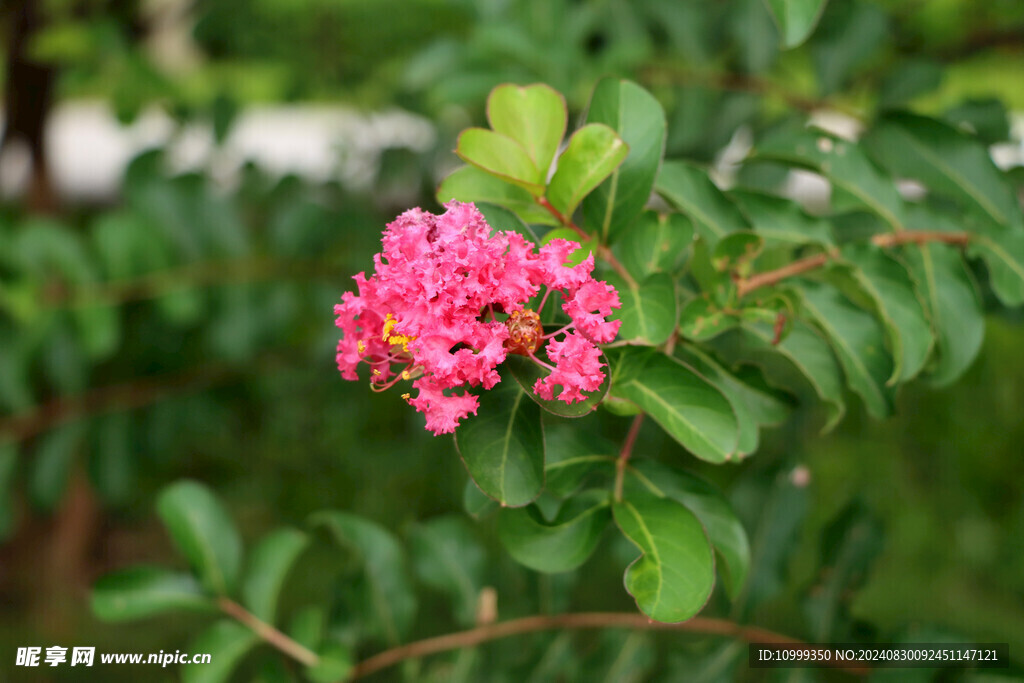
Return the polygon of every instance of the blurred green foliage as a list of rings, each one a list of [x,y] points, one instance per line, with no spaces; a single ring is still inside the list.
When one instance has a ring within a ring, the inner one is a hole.
[[[883,107],[906,106],[964,125],[992,144],[1009,138],[1005,107],[1022,109],[1024,7],[1018,2],[831,0],[805,45],[780,51],[778,29],[763,0],[715,2],[521,0],[381,2],[358,0],[196,1],[193,36],[204,60],[179,73],[160,65],[142,39],[151,20],[133,3],[47,1],[48,23],[33,38],[32,57],[59,66],[62,97],[102,96],[126,122],[151,103],[162,104],[182,122],[219,117],[226,136],[231,116],[252,101],[344,100],[366,106],[398,105],[429,115],[440,127],[438,149],[413,160],[389,156],[377,184],[365,195],[245,168],[237,187],[226,191],[203,173],[169,175],[159,151],[141,156],[128,168],[119,205],[36,215],[14,202],[0,210],[0,593],[0,672],[8,671],[15,646],[85,642],[107,652],[183,649],[205,619],[188,615],[133,625],[100,625],[88,610],[85,586],[103,573],[140,561],[184,568],[155,517],[154,499],[167,484],[184,476],[205,482],[223,498],[249,546],[279,525],[303,526],[309,514],[331,508],[355,512],[397,535],[405,548],[429,547],[431,530],[462,518],[466,473],[447,439],[433,439],[405,403],[340,380],[333,370],[333,304],[378,249],[379,230],[399,209],[381,198],[395,178],[411,183],[431,209],[437,158],[450,165],[455,130],[482,119],[484,96],[497,83],[545,81],[566,94],[573,114],[581,111],[597,78],[606,74],[630,76],[652,89],[669,113],[668,155],[710,163],[742,126],[760,133],[785,121],[794,109],[833,108],[862,116]],[[1019,481],[1023,371],[1019,350],[1020,317],[998,310],[988,292],[987,336],[979,359],[954,388],[938,392],[913,384],[898,397],[896,418],[874,423],[857,404],[835,433],[819,437],[813,411],[800,410],[788,424],[764,435],[758,455],[736,469],[695,462],[696,471],[729,492],[755,546],[747,600],[730,616],[788,633],[839,638],[821,620],[817,589],[830,580],[821,563],[856,521],[881,536],[860,552],[838,593],[856,637],[1009,641],[1013,653],[1023,648],[1024,489]],[[532,635],[407,666],[408,680],[470,680],[499,667],[510,680],[757,680],[732,668],[742,645],[697,637],[607,631]],[[620,587],[631,548],[604,538],[587,570],[540,577],[508,560],[492,517],[471,530],[480,549],[479,584],[498,587],[500,617],[570,610],[635,609]],[[425,637],[470,624],[466,599],[455,612],[428,560],[412,566],[421,607],[410,634]],[[299,611],[338,580],[338,554],[321,544],[297,568],[279,609],[290,620],[316,619]],[[678,447],[655,428],[642,430],[636,449],[654,458],[679,457]],[[238,680],[268,680],[275,667],[265,649],[244,664]],[[748,185],[777,186],[778,170],[765,163],[742,178]],[[593,430],[621,441],[629,420],[604,415]],[[138,680],[135,669],[120,667],[89,671],[92,680]],[[731,606],[716,595],[707,613],[727,615]],[[806,468],[810,485],[794,487],[794,467]],[[63,668],[54,679],[90,680]],[[148,680],[176,680],[169,669]]]

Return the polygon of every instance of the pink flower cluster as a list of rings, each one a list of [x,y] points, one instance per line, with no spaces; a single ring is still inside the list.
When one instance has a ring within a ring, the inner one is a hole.
[[[501,380],[496,368],[511,353],[525,354],[551,372],[536,382],[533,390],[544,399],[553,400],[557,386],[562,386],[557,398],[567,403],[584,400],[584,392],[596,390],[604,379],[597,343],[611,342],[621,323],[605,320],[620,303],[615,288],[592,277],[593,254],[576,266],[564,265],[580,244],[558,238],[539,248],[518,233],[509,231],[494,233],[474,204],[446,203],[446,213],[437,216],[417,208],[404,213],[386,227],[382,240],[383,252],[374,256],[375,273],[368,279],[363,272],[355,276],[359,294],[345,292],[335,310],[337,326],[344,332],[337,349],[336,361],[344,379],[356,380],[359,362],[368,364],[372,388],[382,391],[402,380],[411,380],[417,396],[402,395],[426,417],[426,428],[437,434],[453,432],[461,419],[478,410],[478,398],[456,388],[479,385],[488,390]],[[538,316],[523,306],[539,293],[542,285],[562,293],[563,309],[572,321],[554,334],[543,335]],[[550,364],[536,357],[543,342]]]

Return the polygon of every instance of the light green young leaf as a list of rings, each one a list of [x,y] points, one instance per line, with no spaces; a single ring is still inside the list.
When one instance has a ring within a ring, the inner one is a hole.
[[[462,160],[500,179],[526,189],[532,196],[541,196],[544,192],[544,177],[535,165],[522,145],[510,138],[490,130],[479,128],[470,128],[460,133],[455,152]]]
[[[487,101],[487,118],[493,130],[518,142],[524,149],[535,167],[545,178],[553,158],[565,133],[567,122],[567,109],[563,96],[546,84],[539,83],[523,87],[510,84],[499,85],[492,90]]]
[[[176,483],[164,489],[157,499],[157,512],[178,549],[187,559],[206,589],[220,595],[226,595],[232,591],[239,573],[242,556],[242,541],[234,524],[220,502],[207,487],[197,482],[184,480]]]
[[[557,169],[548,187],[547,198],[562,215],[570,217],[583,198],[616,169],[629,154],[629,147],[614,130],[604,124],[592,123],[581,127],[572,135],[564,152],[559,156]]]
[[[454,434],[456,446],[470,475],[481,490],[504,506],[522,506],[534,500],[542,491],[544,476],[544,443],[540,407],[528,397],[520,385],[506,376],[496,387],[481,394],[477,415],[463,421]]]
[[[631,81],[609,77],[602,80],[596,85],[588,110],[586,122],[608,124],[629,147],[629,154],[618,168],[583,201],[583,209],[586,229],[598,235],[602,243],[612,243],[629,230],[649,199],[664,151],[666,127],[665,114],[659,102],[645,89]]]
[[[540,207],[531,193],[517,185],[507,182],[470,164],[457,169],[444,179],[438,188],[436,196],[439,203],[455,200],[463,202],[485,202],[504,207],[512,211],[526,223],[535,224],[555,225],[557,222],[550,212]]]

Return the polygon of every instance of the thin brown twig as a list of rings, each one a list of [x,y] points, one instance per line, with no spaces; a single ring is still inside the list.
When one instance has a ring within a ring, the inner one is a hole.
[[[283,653],[308,667],[315,667],[319,662],[318,655],[269,624],[261,620],[247,610],[241,605],[226,597],[220,597],[217,604],[223,612],[247,627],[263,640]]]
[[[347,680],[358,679],[388,668],[408,659],[417,658],[452,650],[473,647],[482,643],[511,636],[545,630],[564,629],[621,628],[645,630],[666,630],[732,637],[748,642],[790,646],[806,645],[803,641],[757,627],[740,625],[724,619],[696,617],[684,623],[670,624],[653,621],[638,613],[610,613],[596,612],[553,615],[538,615],[485,625],[464,631],[421,640],[384,651],[357,664]],[[836,664],[837,668],[861,675],[870,672],[868,668],[854,664]]]
[[[831,260],[839,257],[839,250],[834,249],[803,258],[776,269],[755,274],[746,278],[736,280],[737,294],[742,297],[759,288],[776,284],[781,281],[816,269],[825,265]],[[936,242],[965,247],[971,240],[970,233],[953,232],[902,230],[904,231],[874,235],[871,239],[872,244],[885,248],[911,244],[921,245],[931,242]]]
[[[641,412],[635,416],[621,448],[619,456],[616,461],[616,473],[614,485],[614,499],[617,503],[622,500],[622,493],[625,467],[630,457],[641,427],[643,422],[644,414]]]
[[[561,225],[574,231],[580,238],[581,242],[589,241],[593,238],[572,221],[571,217],[564,215],[544,197],[540,197],[536,200],[539,205],[547,210]],[[607,245],[597,245],[596,250],[599,257],[606,261],[627,284],[633,290],[639,286],[628,271],[618,260]]]

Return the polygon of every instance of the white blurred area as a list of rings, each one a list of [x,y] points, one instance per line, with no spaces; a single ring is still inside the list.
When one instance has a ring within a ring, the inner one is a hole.
[[[251,161],[275,176],[293,173],[315,182],[338,180],[355,190],[367,187],[376,176],[381,153],[388,148],[404,148],[421,153],[434,145],[435,130],[428,120],[400,110],[366,113],[342,106],[257,106],[244,110],[235,121],[224,144],[217,148],[211,126],[197,122],[183,127],[157,108],[146,111],[130,125],[122,125],[103,101],[77,101],[57,106],[47,126],[47,155],[55,191],[66,201],[103,202],[117,198],[126,165],[138,154],[152,148],[166,148],[171,172],[206,168],[218,182],[231,187],[244,163]],[[31,169],[27,150],[11,144],[0,157],[0,193],[6,198],[22,194],[28,185]]]

